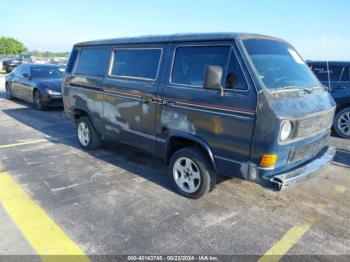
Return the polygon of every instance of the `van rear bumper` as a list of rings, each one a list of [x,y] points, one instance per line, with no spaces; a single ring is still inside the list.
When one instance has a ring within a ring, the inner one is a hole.
[[[302,166],[287,172],[267,177],[263,177],[264,180],[270,183],[275,186],[280,190],[292,185],[306,180],[317,174],[325,168],[333,159],[336,153],[336,149],[330,146],[320,154],[312,161]]]

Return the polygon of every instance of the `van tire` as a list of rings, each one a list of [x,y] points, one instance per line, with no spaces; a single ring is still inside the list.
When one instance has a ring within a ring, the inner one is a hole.
[[[80,146],[85,150],[91,150],[99,148],[101,144],[101,138],[99,134],[94,127],[91,121],[88,116],[83,116],[83,117],[78,118],[76,128],[76,132]]]
[[[208,159],[201,151],[194,147],[186,147],[175,152],[171,158],[169,165],[169,176],[171,181],[173,185],[176,189],[178,193],[188,198],[193,199],[197,199],[201,197],[213,189],[215,185],[216,181],[216,174],[212,169],[210,163]],[[192,185],[190,188],[190,184]]]
[[[345,128],[345,130],[341,128],[340,124],[341,122],[343,123],[348,122],[346,123],[350,124],[350,107],[346,107],[348,108],[345,108],[336,113],[334,120],[333,127],[337,135],[341,137],[346,139],[350,139],[350,126],[349,125],[346,129],[343,124],[343,128]],[[349,134],[346,134],[347,131]]]

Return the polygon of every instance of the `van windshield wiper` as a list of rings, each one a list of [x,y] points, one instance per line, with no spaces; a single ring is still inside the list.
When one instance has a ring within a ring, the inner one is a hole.
[[[281,87],[273,89],[273,92],[276,93],[286,91],[300,91],[301,89],[301,87],[297,86],[283,86],[285,87]]]
[[[273,90],[275,94],[276,93],[286,91],[301,91],[301,90],[305,92],[306,93],[311,94],[316,86],[315,87],[305,88],[307,87],[293,86],[284,86],[286,87],[281,87]]]

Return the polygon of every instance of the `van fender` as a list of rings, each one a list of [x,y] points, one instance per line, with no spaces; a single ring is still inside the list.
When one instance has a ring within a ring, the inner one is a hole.
[[[93,121],[93,112],[91,112],[91,110],[88,105],[88,102],[83,98],[78,95],[74,95],[72,99],[72,101],[75,101],[72,104],[72,109],[71,109],[74,113],[76,117],[78,116],[77,112],[80,113],[82,113],[90,118],[91,121]]]
[[[171,149],[170,146],[170,142],[172,138],[181,138],[194,142],[194,143],[199,145],[204,152],[208,156],[214,170],[217,174],[217,167],[216,167],[214,155],[209,145],[206,141],[199,137],[185,132],[172,130],[168,130],[170,131],[167,143],[166,158],[166,163],[169,163],[171,156],[169,156],[168,151],[169,153]]]

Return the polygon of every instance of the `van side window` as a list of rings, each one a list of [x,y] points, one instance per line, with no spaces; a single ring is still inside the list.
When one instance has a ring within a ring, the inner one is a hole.
[[[135,78],[145,79],[150,80],[154,80],[157,78],[157,74],[162,50],[160,49],[116,49],[114,52],[114,58],[111,73],[111,75],[120,77]]]
[[[171,82],[177,84],[186,85],[199,88],[203,87],[204,80],[206,71],[208,66],[212,65],[221,66],[225,72],[226,72],[230,50],[230,46],[215,46],[197,47],[180,47],[176,49],[176,51],[171,78]]]
[[[243,72],[240,64],[235,54],[236,53],[232,51],[228,69],[224,87],[225,89],[238,90],[247,90],[248,88],[247,82],[245,76]]]
[[[98,76],[102,76],[106,73],[107,67],[109,62],[110,52],[108,49],[96,48],[89,48],[87,49],[83,49],[81,50],[77,65],[75,70],[75,74],[81,75]]]

